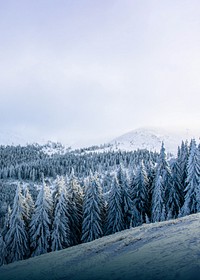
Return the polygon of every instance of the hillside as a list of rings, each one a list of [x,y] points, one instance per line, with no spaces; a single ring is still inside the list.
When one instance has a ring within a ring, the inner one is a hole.
[[[182,218],[165,222],[143,225],[140,227],[131,229],[84,244],[73,247],[57,252],[51,253],[23,261],[14,263],[0,268],[0,280],[23,280],[27,279],[32,280],[55,280],[68,279],[73,280],[77,279],[81,280],[104,279],[128,279],[185,279],[183,280],[199,279],[200,269],[200,213]]]
[[[159,152],[162,141],[165,145],[166,151],[175,155],[176,155],[177,151],[177,147],[181,144],[182,140],[186,140],[190,141],[192,137],[193,138],[199,139],[200,132],[192,130],[186,129],[170,129],[156,128],[152,128],[146,127],[148,128],[139,128],[118,137],[111,141],[110,144],[112,144],[114,149],[126,150],[130,151],[140,149],[145,149]]]
[[[177,147],[181,144],[182,140],[186,140],[190,141],[192,138],[196,138],[198,141],[200,137],[200,131],[189,129],[170,129],[154,127],[146,127],[142,128],[139,128],[119,136],[109,142],[105,144],[92,146],[86,145],[79,143],[75,145],[67,143],[63,143],[61,144],[53,141],[41,139],[36,137],[33,132],[28,132],[21,130],[0,130],[0,145],[20,145],[25,146],[32,143],[38,143],[42,147],[44,152],[50,155],[57,153],[62,154],[66,153],[71,148],[71,150],[77,150],[79,149],[85,152],[100,152],[121,150],[126,151],[133,151],[139,149],[146,149],[152,151],[160,152],[161,143],[164,142],[165,146],[167,152],[176,155],[177,151]]]

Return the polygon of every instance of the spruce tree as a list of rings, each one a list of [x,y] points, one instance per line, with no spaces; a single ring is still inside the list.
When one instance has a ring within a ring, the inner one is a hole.
[[[130,228],[131,224],[132,213],[133,203],[131,197],[131,193],[130,184],[127,173],[126,172],[120,163],[120,166],[117,172],[117,177],[120,189],[121,189],[122,205],[122,209],[124,224],[124,229],[126,229]]]
[[[148,189],[148,185],[149,183],[146,171],[144,166],[143,161],[142,161],[136,173],[135,178],[134,187],[132,191],[132,194],[133,204],[136,208],[138,210],[139,216],[137,213],[139,220],[134,222],[137,224],[140,224],[145,222],[146,220],[146,215],[148,211],[148,194],[149,196]]]
[[[156,179],[155,179],[153,192],[152,197],[152,214],[151,218],[152,222],[156,222],[163,221],[165,218],[165,210],[164,197],[163,199],[164,193],[164,185],[163,178],[159,175],[157,175]]]
[[[171,180],[170,184],[169,195],[168,194],[166,205],[167,219],[173,219],[177,218],[181,208],[183,199],[182,192],[181,179],[179,163],[177,160],[174,160],[171,166]]]
[[[8,258],[8,262],[12,262],[16,261],[21,260],[27,257],[29,252],[28,247],[28,237],[26,229],[25,221],[26,213],[25,204],[25,200],[22,194],[21,186],[22,185],[18,184],[16,191],[12,210],[9,223],[9,228],[7,233],[5,239],[7,245],[7,249],[9,253]]]
[[[192,139],[190,146],[190,150],[187,168],[187,177],[186,181],[187,185],[185,191],[185,201],[183,206],[181,210],[181,215],[183,216],[198,212],[199,206],[200,189],[199,187],[200,181],[200,153],[198,148],[197,148],[195,139]]]
[[[71,234],[70,241],[71,239],[71,245],[75,245],[80,243],[81,241],[82,218],[83,195],[82,190],[79,184],[77,179],[74,174],[74,170],[72,169],[71,173],[69,178],[66,177],[66,179],[67,191],[69,199],[69,220],[70,224]]]
[[[52,251],[61,250],[70,246],[70,232],[69,217],[68,219],[69,213],[69,201],[67,195],[66,187],[64,178],[62,177],[58,177],[57,180],[57,192],[55,196],[54,205],[53,217],[54,217],[52,228],[51,240],[52,242],[51,247]]]
[[[10,205],[8,205],[7,209],[7,213],[6,213],[3,226],[2,234],[4,237],[7,233],[9,229],[9,226],[10,218],[12,211]]]
[[[166,210],[166,204],[168,200],[171,186],[171,172],[170,167],[167,161],[166,156],[164,145],[164,143],[162,143],[162,144],[159,156],[157,162],[155,173],[155,179],[152,186],[152,208],[151,206],[152,211],[151,215],[152,217],[152,222],[164,220],[166,215],[167,215]],[[155,213],[153,212],[156,211]]]
[[[186,178],[187,180],[187,169],[189,153],[189,150],[187,141],[185,142],[182,141],[181,148],[180,146],[178,150],[177,161],[180,169],[181,191],[180,189],[182,198],[180,204],[181,202],[181,206],[183,205],[184,201],[184,191],[187,185]]]
[[[47,186],[44,180],[43,179],[43,184],[39,192],[35,205],[35,210],[32,217],[32,220],[30,224],[30,232],[31,244],[32,256],[35,256],[40,255],[46,253],[50,251],[50,238],[51,224],[52,204],[52,200],[49,188]]]
[[[120,231],[124,229],[124,220],[122,206],[122,198],[121,189],[120,187],[117,179],[116,176],[114,176],[109,194],[108,199],[107,218],[106,224],[107,224],[106,234],[112,234],[116,232]]]
[[[102,191],[100,185],[98,181],[97,176],[93,176],[91,172],[85,190],[85,191],[83,203],[83,214],[82,235],[82,241],[84,242],[88,242],[94,240],[103,236],[103,226],[102,222],[103,214],[103,208]]]

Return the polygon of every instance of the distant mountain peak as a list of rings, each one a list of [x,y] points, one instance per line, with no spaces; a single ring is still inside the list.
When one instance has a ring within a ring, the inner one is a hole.
[[[182,140],[186,140],[190,141],[191,138],[199,139],[200,132],[189,129],[185,129],[175,128],[171,129],[154,127],[143,127],[136,129],[120,136],[116,138],[110,142],[116,149],[127,150],[147,149],[153,151],[159,151],[163,141],[167,152],[171,153],[175,155],[177,152],[178,145],[181,145]]]

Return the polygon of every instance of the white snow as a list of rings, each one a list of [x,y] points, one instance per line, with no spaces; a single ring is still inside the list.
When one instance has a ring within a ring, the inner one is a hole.
[[[200,213],[182,218],[165,222],[144,225],[92,241],[92,242],[83,244],[60,251],[47,254],[27,260],[14,263],[0,268],[0,280],[23,280],[27,279],[32,280],[71,279],[69,280],[82,279],[88,280],[95,279],[108,279],[112,280],[129,279],[188,279],[199,279],[200,271]]]
[[[156,128],[152,128],[146,127],[148,128],[142,128],[136,129],[117,138],[110,142],[113,146],[113,148],[122,150],[131,151],[139,149],[147,149],[153,151],[158,151],[159,153],[161,147],[161,143],[164,142],[165,146],[167,152],[176,155],[177,151],[177,147],[181,144],[182,140],[186,140],[190,141],[192,137],[193,138],[199,139],[200,131],[196,131],[188,129],[172,129]]]
[[[139,149],[146,149],[159,152],[163,140],[167,152],[176,155],[177,151],[177,147],[181,144],[182,140],[186,140],[190,141],[192,138],[196,138],[198,144],[200,137],[200,131],[189,129],[168,129],[152,127],[153,128],[147,127],[145,128],[139,128],[118,137],[114,139],[108,143],[103,145],[99,145],[97,149],[84,149],[88,147],[87,145],[70,145],[65,144],[63,145],[57,142],[53,141],[48,141],[44,139],[40,139],[35,136],[33,131],[27,131],[27,129],[22,129],[10,130],[0,129],[0,145],[20,145],[24,146],[28,144],[38,143],[43,146],[43,152],[49,155],[58,154],[64,154],[68,151],[83,148],[86,153],[96,152],[97,153],[113,151],[121,150],[128,151],[133,151]]]
[[[43,145],[42,150],[44,153],[49,155],[50,156],[56,154],[62,155],[68,152],[72,148],[68,147],[67,147],[58,142],[57,143],[50,141],[47,142],[47,143]]]

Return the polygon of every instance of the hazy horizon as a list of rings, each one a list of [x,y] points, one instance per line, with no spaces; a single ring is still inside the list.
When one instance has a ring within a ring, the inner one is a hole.
[[[103,143],[116,137],[139,127],[178,127],[194,129],[198,129],[200,116],[200,84],[199,80],[200,60],[199,52],[200,46],[199,28],[200,24],[200,3],[196,0],[187,1],[129,0],[121,1],[117,0],[99,1],[85,0],[81,1],[63,0],[56,2],[52,0],[28,1],[22,0],[0,1],[0,26],[1,32],[0,57],[1,61],[0,70],[0,108],[1,116],[0,121],[1,131],[21,131],[33,137],[71,143],[90,144]]]

